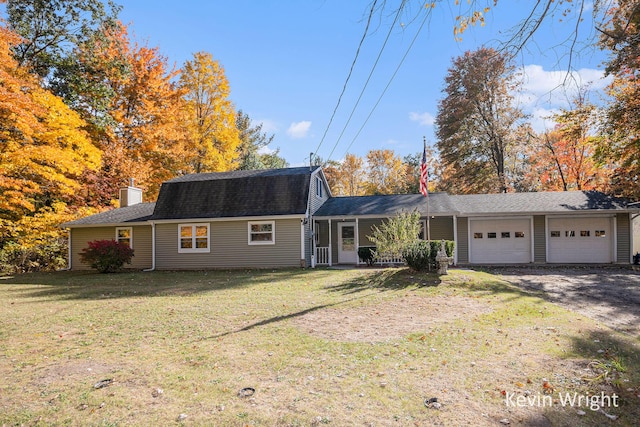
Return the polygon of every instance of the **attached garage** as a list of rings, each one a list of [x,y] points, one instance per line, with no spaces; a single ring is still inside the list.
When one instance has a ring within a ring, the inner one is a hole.
[[[610,263],[615,260],[614,247],[614,234],[613,217],[609,216],[578,218],[574,216],[570,218],[548,218],[547,229],[547,263]]]
[[[475,264],[499,264],[532,263],[532,218],[513,218],[479,219],[469,218],[469,262]]]

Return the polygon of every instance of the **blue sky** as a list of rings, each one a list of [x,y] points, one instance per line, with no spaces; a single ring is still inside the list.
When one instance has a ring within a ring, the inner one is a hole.
[[[365,27],[370,0],[253,0],[213,1],[115,0],[124,7],[120,16],[123,22],[129,24],[137,40],[159,48],[162,54],[178,67],[196,51],[210,52],[223,66],[231,87],[231,98],[237,109],[242,109],[255,123],[262,122],[264,131],[276,135],[270,149],[279,148],[282,156],[293,166],[307,164],[310,152],[316,152],[324,159],[340,160],[348,152],[363,156],[371,149],[391,148],[400,156],[421,152],[423,135],[431,145],[435,143],[433,123],[445,76],[453,58],[506,37],[509,30],[528,14],[535,1],[502,0],[486,17],[486,25],[471,28],[464,33],[462,41],[455,41],[453,34],[454,19],[461,11],[453,7],[454,1],[438,2],[420,30],[422,16],[412,22],[410,14],[403,15],[391,32],[385,49],[380,53],[392,21],[391,8],[372,22],[369,36],[365,39],[342,100],[330,127],[329,122],[348,74]],[[539,131],[544,127],[542,117],[555,108],[567,105],[563,91],[553,90],[566,76],[568,60],[563,43],[574,23],[563,21],[556,15],[536,36],[519,58],[517,64],[526,70],[525,95],[517,97],[523,109],[534,116],[533,122]],[[594,88],[602,87],[602,53],[578,46],[579,54],[571,60],[581,82],[592,81]],[[580,30],[585,38],[594,32],[590,20],[586,19]],[[379,54],[381,58],[364,92],[363,87]],[[405,59],[393,78],[394,73],[405,55]],[[362,92],[358,107],[353,108]],[[387,0],[390,5],[400,0]],[[414,45],[409,48],[419,29]]]

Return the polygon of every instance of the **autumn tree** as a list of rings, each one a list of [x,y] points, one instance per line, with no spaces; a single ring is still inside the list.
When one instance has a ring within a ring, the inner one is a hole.
[[[364,194],[365,190],[365,177],[364,160],[356,155],[352,154],[346,154],[342,162],[329,162],[323,169],[330,187],[333,195],[342,196],[359,196]]]
[[[86,123],[60,99],[40,86],[38,77],[29,73],[26,67],[21,67],[13,57],[9,49],[21,40],[18,36],[0,25],[0,154],[0,271],[11,273],[50,268],[58,268],[63,265],[67,250],[60,223],[74,218],[77,214],[65,202],[73,201],[81,191],[81,177],[88,171],[96,170],[100,163],[100,151],[92,145],[88,135],[84,130]]]
[[[268,150],[268,146],[273,142],[274,136],[262,131],[262,124],[253,125],[249,116],[241,110],[238,110],[236,118],[236,126],[239,132],[240,142],[237,149],[238,155],[238,170],[270,169],[288,167],[286,160],[279,155],[279,149]]]
[[[92,36],[107,23],[115,21],[121,8],[111,1],[106,4],[100,0],[8,0],[6,9],[10,28],[23,37],[21,41],[14,46],[13,51],[20,66],[24,66],[42,77],[53,78],[58,70],[62,67],[73,48]]]
[[[535,150],[531,155],[532,171],[538,175],[542,185],[541,190],[604,190],[608,181],[609,168],[597,162],[595,158],[595,154],[601,138],[595,135],[598,125],[598,109],[594,105],[586,102],[584,92],[576,98],[573,109],[564,109],[551,117],[557,124],[554,130],[546,132],[541,136]]]
[[[638,112],[640,108],[640,47],[640,10],[637,1],[621,0],[609,16],[609,20],[601,28],[600,46],[610,49],[611,53],[606,70],[607,74],[612,75],[614,79],[609,87],[609,92],[613,99],[608,108],[604,131],[607,138],[599,147],[599,157],[614,162],[616,166],[612,173],[612,184],[614,193],[633,198],[640,198],[640,116]]]
[[[83,72],[68,81],[67,99],[92,125],[92,135],[96,143],[105,153],[100,174],[87,179],[93,185],[89,190],[96,205],[108,205],[116,190],[131,178],[135,178],[138,184],[145,189],[147,197],[154,198],[163,181],[178,174],[182,165],[179,160],[185,157],[185,129],[183,117],[184,105],[181,90],[173,81],[178,72],[169,68],[166,58],[160,54],[159,48],[140,45],[130,38],[127,27],[118,22],[105,28],[89,40],[79,46],[76,52],[78,67]]]
[[[436,120],[437,145],[444,168],[443,182],[450,191],[462,193],[505,192],[509,189],[510,184],[505,166],[509,156],[518,148],[517,131],[519,123],[524,117],[523,113],[512,104],[512,92],[517,88],[514,67],[506,62],[499,52],[492,49],[482,48],[476,51],[468,52],[455,59],[445,79],[444,97],[438,103],[438,113]]]
[[[233,169],[238,155],[237,147],[241,145],[240,133],[236,125],[236,113],[233,105],[229,98],[230,90],[223,68],[218,61],[214,60],[210,53],[198,52],[193,55],[193,59],[185,63],[180,78],[180,85],[185,93],[184,98],[186,102],[186,122],[187,130],[186,171],[198,173],[203,172],[225,171]]]
[[[36,77],[30,74],[14,60],[9,51],[10,47],[19,41],[18,37],[7,29],[0,27],[0,97],[3,101],[0,105],[0,141],[2,145],[0,158],[0,217],[15,219],[34,213],[41,207],[49,205],[55,201],[66,200],[80,188],[79,178],[86,170],[97,169],[100,161],[100,151],[92,145],[84,129],[85,124],[76,112],[71,110],[57,97],[39,86]]]
[[[393,150],[385,149],[383,150],[372,150],[367,153],[367,177],[365,185],[365,194],[401,194],[404,184],[405,177],[402,159],[393,152]]]

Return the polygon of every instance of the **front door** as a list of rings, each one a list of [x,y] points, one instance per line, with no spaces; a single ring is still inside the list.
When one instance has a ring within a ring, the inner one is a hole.
[[[338,234],[339,238],[338,245],[338,263],[343,264],[357,264],[357,252],[355,234],[355,223],[338,223]]]

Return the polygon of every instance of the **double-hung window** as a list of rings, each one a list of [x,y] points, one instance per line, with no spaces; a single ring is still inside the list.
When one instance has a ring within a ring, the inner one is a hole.
[[[127,244],[130,248],[133,248],[132,231],[132,227],[117,227],[116,230],[116,236],[115,240],[118,242]]]
[[[256,245],[275,244],[275,221],[258,221],[256,222],[248,222],[248,245]]]
[[[210,231],[208,223],[203,223],[199,224],[179,224],[178,227],[179,234],[178,241],[178,253],[185,253],[210,252]]]

